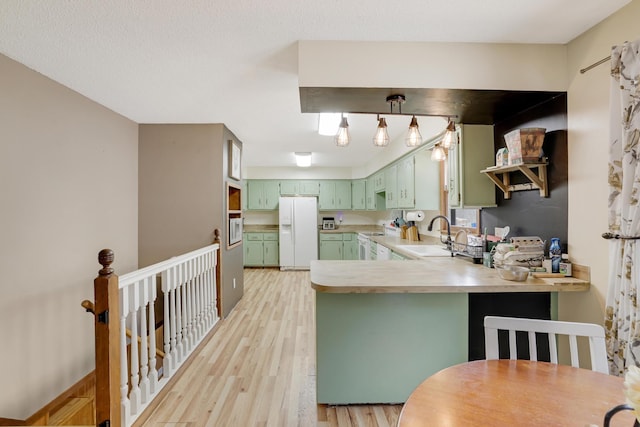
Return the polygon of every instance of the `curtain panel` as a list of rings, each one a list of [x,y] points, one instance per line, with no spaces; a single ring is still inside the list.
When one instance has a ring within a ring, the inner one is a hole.
[[[609,185],[608,220],[609,233],[618,237],[610,241],[609,256],[609,283],[605,313],[605,326],[607,342],[607,350],[611,374],[620,376],[624,375],[630,365],[640,366],[640,309],[638,302],[640,255],[637,249],[637,239],[640,235],[640,211],[637,206],[640,195],[640,164],[639,160],[640,120],[640,95],[638,88],[640,73],[640,40],[613,47],[611,58],[610,138],[609,145],[608,181]]]

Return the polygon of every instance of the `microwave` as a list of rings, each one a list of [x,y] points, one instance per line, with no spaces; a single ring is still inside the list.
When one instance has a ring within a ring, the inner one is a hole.
[[[243,231],[242,218],[229,218],[229,232],[228,236],[229,241],[229,245],[233,245],[242,241],[242,235]]]

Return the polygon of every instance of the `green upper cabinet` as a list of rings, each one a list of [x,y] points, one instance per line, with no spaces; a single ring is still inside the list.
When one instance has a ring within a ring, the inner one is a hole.
[[[426,210],[440,210],[440,168],[441,162],[431,161],[431,150],[419,150],[414,155],[415,209]]]
[[[317,196],[319,193],[319,181],[315,180],[281,180],[280,183],[280,194],[284,196],[293,196],[297,195],[304,196]]]
[[[459,133],[458,142],[449,150],[448,163],[448,180],[449,204],[450,208],[469,208],[492,207],[496,206],[495,193],[495,187],[492,181],[483,176],[480,171],[495,163],[494,150],[493,125],[461,125],[458,127]]]
[[[376,192],[380,192],[385,191],[385,176],[384,171],[379,171],[373,175],[373,191]]]
[[[366,190],[367,179],[360,179],[352,181],[351,186],[351,192],[352,210],[363,210],[367,209],[366,200],[367,195]]]
[[[365,191],[366,195],[366,210],[376,210],[377,208],[376,204],[376,200],[374,188],[374,176],[371,176],[367,179]]]
[[[247,185],[247,206],[249,210],[274,210],[278,208],[280,193],[280,185],[279,181],[265,180],[248,180]]]
[[[414,208],[415,204],[414,193],[415,189],[414,174],[414,156],[412,155],[399,161],[397,167],[397,196],[398,194],[397,205],[398,208]]]
[[[384,169],[385,193],[385,203],[387,209],[398,208],[397,180],[398,165],[394,164]]]
[[[330,210],[343,209],[347,210],[351,209],[351,181],[347,180],[334,181],[330,180],[320,181],[319,206],[319,210]]]

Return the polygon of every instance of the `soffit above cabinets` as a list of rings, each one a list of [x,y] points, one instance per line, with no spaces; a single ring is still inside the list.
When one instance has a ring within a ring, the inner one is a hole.
[[[301,113],[340,112],[378,113],[385,114],[390,113],[390,106],[386,101],[387,95],[402,94],[406,99],[402,106],[402,114],[454,116],[456,122],[468,124],[495,124],[520,112],[564,94],[565,92],[496,90],[417,88],[372,88],[300,87]],[[394,106],[394,113],[398,112],[397,106]]]

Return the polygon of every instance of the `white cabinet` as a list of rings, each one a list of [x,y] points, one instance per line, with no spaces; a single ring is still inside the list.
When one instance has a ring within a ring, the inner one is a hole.
[[[458,129],[459,135],[457,143],[449,150],[448,163],[448,199],[450,208],[469,208],[496,207],[494,184],[483,176],[480,171],[493,164],[495,160],[494,151],[493,126],[489,125],[459,125]]]

